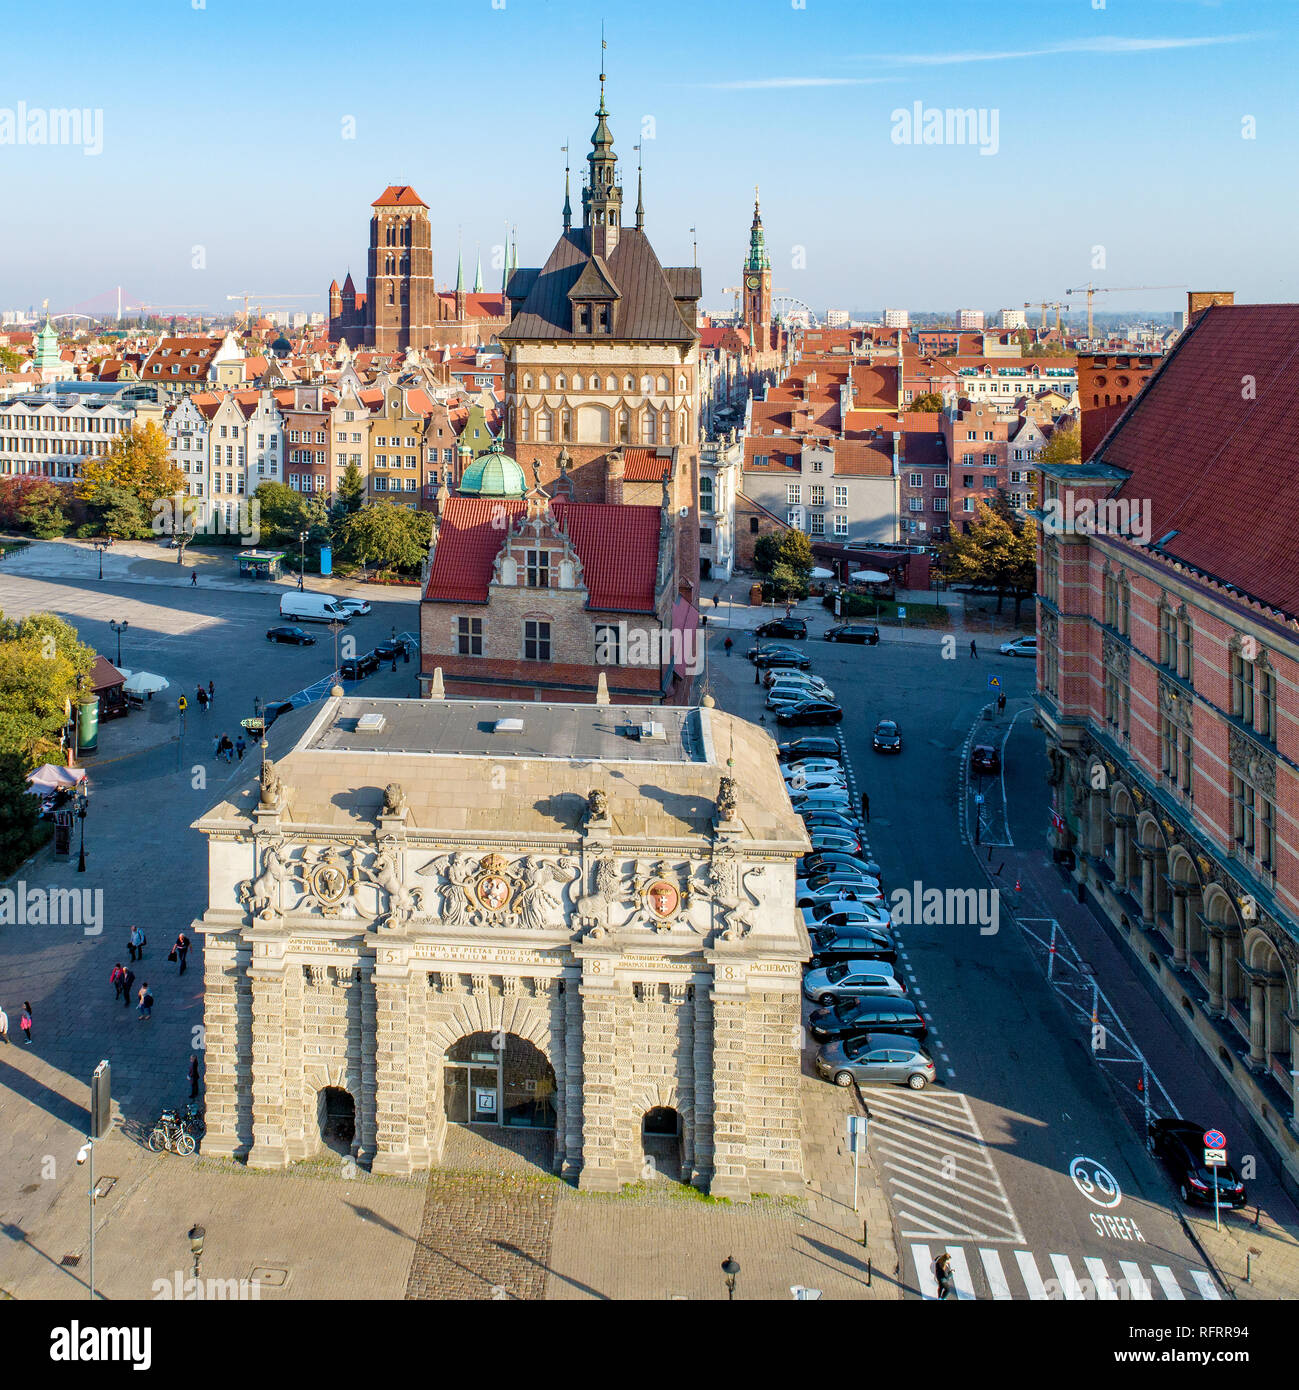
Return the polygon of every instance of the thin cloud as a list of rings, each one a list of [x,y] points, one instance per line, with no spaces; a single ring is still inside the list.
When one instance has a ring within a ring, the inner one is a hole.
[[[799,76],[795,77],[754,79],[698,84],[705,89],[723,90],[784,89],[870,85],[889,81],[894,79],[882,78],[833,77]]]
[[[1266,36],[1255,32],[1214,36],[1134,38],[1111,36],[1071,40],[1030,49],[917,54],[863,55],[871,61],[899,65],[938,66],[1037,58],[1074,53],[1084,53],[1113,55],[1216,46],[1253,41]]]

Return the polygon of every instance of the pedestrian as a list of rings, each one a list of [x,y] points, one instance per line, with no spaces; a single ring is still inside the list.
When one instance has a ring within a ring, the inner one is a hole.
[[[997,701],[997,708],[999,713],[1004,712],[1006,704],[1006,697],[1004,693],[999,694]]]
[[[5,1045],[9,1045],[8,1029],[9,1025],[8,1016],[4,1011],[2,1006],[0,1006],[0,1039]]]
[[[245,738],[241,735],[237,738],[235,747],[239,762],[243,761],[247,748]]]
[[[954,1276],[951,1266],[951,1259],[949,1254],[945,1251],[934,1260],[933,1270],[937,1286],[937,1296],[940,1301],[949,1297],[954,1290]]]
[[[219,758],[221,754],[222,736],[214,736],[213,756],[214,759]]]
[[[114,989],[114,997],[115,1001],[121,996],[125,972],[120,962],[115,964],[110,975],[110,981],[113,985]]]
[[[391,671],[396,674],[397,668],[398,653],[395,644],[392,649],[391,662]]]
[[[970,656],[977,659],[978,654],[977,651],[976,641],[972,639],[970,642]]]
[[[179,975],[185,974],[187,956],[192,944],[183,931],[178,934],[177,939],[169,955],[169,960],[178,961],[180,966]]]
[[[214,683],[210,679],[207,686],[207,692],[209,704],[214,705]]]
[[[132,989],[136,975],[130,970],[129,966],[125,968],[122,985],[122,998],[124,1007],[129,1007],[130,1002],[132,995]]]
[[[713,603],[714,609],[718,607],[720,603],[720,596],[718,592],[713,595]]]
[[[191,570],[191,586],[193,587],[197,586],[198,577],[196,570]]]
[[[148,938],[138,925],[132,927],[129,943],[134,945],[135,951],[134,960],[138,962],[143,959],[143,950]]]
[[[870,803],[868,793],[863,790],[861,794],[861,806],[862,818],[866,823],[870,823]]]
[[[33,1022],[31,1005],[28,1001],[24,1001],[22,1012],[20,1016],[20,1026],[23,1032],[26,1045],[30,1045]]]
[[[208,712],[208,697],[205,689],[201,685],[197,687],[196,698],[201,711],[205,714]]]
[[[198,1095],[200,1075],[199,1063],[196,1053],[192,1053],[187,1069],[187,1078],[191,1085],[190,1096],[191,1100],[196,1099]]]
[[[153,1001],[153,997],[149,991],[148,983],[144,982],[138,992],[138,1015],[140,1020],[145,1021],[150,1020]]]
[[[223,734],[220,739],[218,745],[218,755],[229,764],[232,762],[233,756],[234,746],[227,734]]]
[[[733,641],[731,637],[727,636],[724,642],[724,647],[726,654],[728,657],[732,655]]]

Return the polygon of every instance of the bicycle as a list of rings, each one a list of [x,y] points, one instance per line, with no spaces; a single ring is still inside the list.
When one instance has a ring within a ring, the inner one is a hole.
[[[174,1110],[165,1110],[158,1123],[149,1135],[148,1146],[152,1152],[159,1153],[165,1150],[173,1151],[183,1156],[188,1156],[194,1153],[196,1145],[194,1136],[189,1132],[187,1119],[178,1116]]]
[[[186,1104],[182,1117],[185,1126],[196,1136],[202,1136],[205,1132],[204,1108],[202,1102],[192,1101]]]

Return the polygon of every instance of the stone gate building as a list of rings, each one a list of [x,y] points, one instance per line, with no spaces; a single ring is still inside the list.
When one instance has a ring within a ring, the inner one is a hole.
[[[209,839],[210,906],[193,928],[204,934],[208,1151],[275,1168],[319,1152],[332,1125],[358,1162],[377,1172],[406,1173],[438,1164],[452,1122],[554,1130],[554,1168],[587,1188],[610,1189],[641,1177],[647,1157],[718,1196],[803,1191],[798,1108],[801,964],[810,948],[794,906],[794,862],[807,843],[786,796],[767,734],[716,709],[339,698],[279,720],[261,774],[196,822]]]

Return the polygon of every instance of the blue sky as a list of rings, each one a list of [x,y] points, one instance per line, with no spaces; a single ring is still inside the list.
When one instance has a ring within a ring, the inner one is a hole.
[[[458,233],[470,271],[480,243],[489,288],[500,283],[489,261],[508,221],[518,226],[521,264],[538,264],[559,234],[565,140],[572,142],[576,179],[594,122],[603,13],[611,124],[632,206],[636,144],[645,129],[646,227],[664,263],[690,263],[695,225],[707,305],[723,306],[746,248],[754,184],[759,183],[777,290],[825,307],[993,308],[1049,297],[1082,283],[1234,289],[1241,301],[1298,299],[1295,262],[1295,0],[1071,0],[908,0],[654,0],[389,0],[381,6],[237,0],[141,0],[7,7],[0,65],[0,141],[6,109],[102,109],[103,153],[0,142],[0,306],[100,307],[119,282],[136,303],[225,305],[225,295],[250,289],[292,307],[323,309],[330,277],[363,276],[369,204],[388,182],[411,183],[431,206],[437,280],[453,281]],[[996,111],[998,149],[895,143],[893,112],[914,105]],[[1178,308],[1183,290],[1097,298],[1098,309]]]

